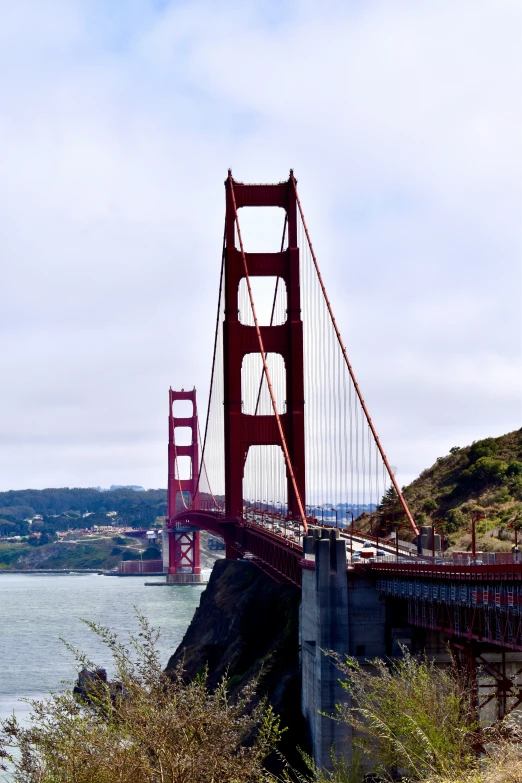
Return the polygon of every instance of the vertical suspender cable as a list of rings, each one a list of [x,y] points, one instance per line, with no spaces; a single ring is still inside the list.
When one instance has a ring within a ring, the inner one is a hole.
[[[199,468],[197,485],[196,486],[196,493],[199,489],[201,471],[204,464],[208,430],[211,403],[215,372],[216,355],[219,327],[220,310],[222,291],[225,254],[226,232],[226,225],[225,227],[223,239],[222,259],[219,288],[218,301],[214,342],[213,358],[211,371],[210,388],[207,409],[205,427],[205,432],[203,441],[201,461]],[[209,491],[216,503],[211,487],[209,481]],[[209,480],[207,473],[207,482]],[[199,419],[198,424],[199,427]]]
[[[375,441],[394,487],[397,493],[400,503],[413,531],[418,535],[419,531],[401,491],[379,439],[365,403],[353,370],[348,358],[347,352],[345,347],[332,310],[320,272],[304,217],[299,197],[297,191],[297,184],[292,171],[290,175],[292,181],[298,207],[314,264],[325,301],[334,329],[358,397]]]

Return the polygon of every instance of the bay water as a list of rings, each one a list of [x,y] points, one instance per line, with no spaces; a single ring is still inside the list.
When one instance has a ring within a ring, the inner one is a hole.
[[[14,710],[21,719],[26,720],[30,709],[23,699],[39,699],[53,691],[59,691],[75,680],[77,671],[72,654],[62,644],[60,637],[86,654],[96,665],[106,668],[110,678],[112,672],[109,652],[83,622],[82,618],[104,625],[116,633],[124,643],[131,632],[138,631],[135,606],[162,634],[158,645],[164,665],[180,643],[198,605],[204,586],[191,585],[175,586],[146,586],[144,577],[117,577],[89,574],[47,575],[2,573],[0,577],[0,718],[5,718]]]

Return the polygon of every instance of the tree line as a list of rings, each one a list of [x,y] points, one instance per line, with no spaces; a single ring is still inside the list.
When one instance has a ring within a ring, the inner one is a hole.
[[[40,514],[56,530],[87,526],[81,515],[89,512],[94,515],[88,517],[88,526],[108,524],[106,514],[111,511],[116,512],[122,523],[134,526],[149,526],[157,517],[166,515],[167,492],[163,489],[153,489],[140,492],[130,489],[123,488],[110,491],[100,491],[94,488],[51,488],[40,490],[11,490],[0,493],[0,528],[4,527],[9,529],[9,533],[0,534],[26,535],[23,521]],[[57,522],[51,523],[52,517],[61,519]]]

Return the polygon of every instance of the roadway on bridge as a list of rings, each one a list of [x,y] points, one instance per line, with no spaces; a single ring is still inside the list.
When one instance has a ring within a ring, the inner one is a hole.
[[[350,534],[345,530],[339,529],[339,536],[348,542],[347,565],[369,559],[395,555],[396,551],[395,544],[391,545],[387,543],[374,541],[362,534]],[[302,528],[299,523],[267,514],[245,513],[245,520],[272,533],[280,538],[302,544]],[[328,529],[335,529],[334,527],[320,525]],[[402,550],[400,554],[405,555],[409,554]]]

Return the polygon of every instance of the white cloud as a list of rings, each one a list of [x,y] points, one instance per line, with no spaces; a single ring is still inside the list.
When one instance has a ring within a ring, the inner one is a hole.
[[[134,1],[124,18],[110,3],[53,0],[45,4],[21,0],[0,9],[0,65],[7,76],[0,89],[0,142],[3,160],[0,220],[2,259],[0,442],[2,487],[124,483],[165,485],[166,393],[169,385],[199,388],[202,406],[209,378],[224,208],[223,182],[229,165],[240,181],[280,180],[294,165],[306,214],[331,297],[356,370],[391,461],[412,476],[452,445],[519,427],[521,129],[520,4],[514,0],[445,2],[293,3],[173,3],[158,11],[153,2]]]

